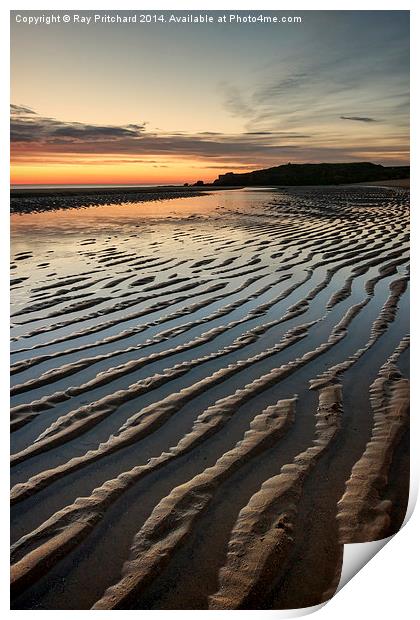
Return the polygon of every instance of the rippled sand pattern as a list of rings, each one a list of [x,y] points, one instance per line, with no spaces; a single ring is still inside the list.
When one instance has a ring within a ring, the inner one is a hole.
[[[332,595],[340,577],[343,543],[377,540],[398,530],[404,517],[408,492],[408,356],[409,192],[402,188],[334,187],[273,190],[240,190],[152,203],[113,205],[12,217],[12,416],[12,606],[17,609],[279,609],[315,605]]]

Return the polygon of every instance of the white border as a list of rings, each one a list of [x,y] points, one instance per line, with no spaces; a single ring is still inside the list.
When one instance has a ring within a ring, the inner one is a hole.
[[[418,563],[414,548],[418,540],[420,517],[418,508],[407,525],[391,540],[386,549],[351,580],[351,585],[344,588],[325,606],[304,610],[309,613],[322,607],[317,616],[321,620],[337,619],[354,620],[355,615],[368,619],[370,615],[378,616],[383,620],[394,620],[397,615],[405,620],[414,618],[418,609],[417,588]],[[4,279],[1,291],[8,291],[8,247],[9,162],[3,155],[8,150],[9,118],[9,16],[10,10],[138,10],[259,10],[292,11],[296,13],[305,10],[337,10],[337,4],[331,1],[284,3],[250,0],[223,2],[216,0],[209,2],[125,2],[121,7],[110,1],[94,2],[84,1],[83,5],[46,0],[42,3],[23,1],[16,5],[8,0],[0,7],[0,39],[3,48],[0,60],[2,93],[1,114],[2,157],[0,190],[2,199],[0,213],[3,238],[0,247],[1,275]],[[8,472],[8,412],[8,323],[9,319],[8,296],[5,292],[0,306],[1,370],[0,374],[4,431],[1,435],[4,445],[1,453],[4,460],[1,472]],[[340,4],[339,10],[411,10],[411,60],[419,58],[419,20],[415,1],[355,1]],[[413,510],[418,490],[418,475],[420,462],[418,408],[419,403],[416,376],[418,366],[412,354],[411,365],[413,380],[411,430],[411,473],[409,518]],[[279,618],[300,615],[298,610],[289,612],[273,611],[208,612],[188,611],[142,611],[132,612],[111,612],[115,615],[138,614],[148,618],[170,617],[176,620],[189,616],[207,614],[230,615],[234,614],[251,618],[268,617]],[[1,529],[3,534],[1,564],[2,592],[7,593],[9,575],[8,554],[9,540],[8,487],[4,474],[1,485],[4,504],[1,514]],[[417,274],[418,256],[417,242],[420,204],[418,187],[414,183],[411,190],[413,235],[411,253]],[[416,115],[412,114],[412,142],[411,165],[416,177],[418,150],[418,123]],[[366,560],[356,549],[357,545],[346,545],[345,552],[358,571]],[[38,619],[52,613],[71,619],[76,615],[83,618],[89,611],[37,611]],[[419,110],[418,85],[413,67],[411,73],[412,80],[411,89],[412,110]],[[8,611],[8,596],[2,595],[2,609],[15,618],[34,613],[33,611]],[[411,291],[412,307],[417,308],[418,296],[416,276]],[[414,328],[412,335],[412,351],[418,351],[418,334]]]

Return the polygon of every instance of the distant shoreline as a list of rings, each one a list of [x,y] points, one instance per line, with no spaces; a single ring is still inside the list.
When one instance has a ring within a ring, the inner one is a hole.
[[[188,194],[199,194],[209,191],[232,190],[243,189],[243,186],[230,186],[207,184],[202,185],[176,186],[169,185],[161,186],[123,186],[119,185],[99,186],[80,186],[32,187],[10,187],[10,193],[11,197],[24,196],[70,196],[91,195],[114,194],[134,194],[138,193],[147,194],[166,194],[171,193]],[[360,186],[364,185],[375,186],[381,186],[410,188],[410,178],[404,179],[396,179],[368,181],[353,183],[331,184],[336,186],[354,185]],[[274,189],[288,187],[313,187],[312,184],[293,185],[283,184],[262,185],[257,184],[254,186],[246,186],[248,189],[254,187],[259,189],[270,188]]]
[[[12,197],[21,196],[71,196],[113,194],[161,194],[176,193],[183,194],[200,193],[211,190],[216,191],[234,189],[241,189],[237,186],[232,187],[224,186],[215,186],[211,185],[187,186],[111,186],[85,187],[81,186],[69,187],[39,187],[41,188],[15,187],[10,189],[10,193]]]
[[[23,215],[29,213],[74,209],[113,204],[120,204],[132,202],[147,202],[191,197],[204,195],[214,190],[238,189],[238,187],[233,188],[205,186],[194,186],[130,187],[124,188],[111,186],[106,188],[102,187],[92,188],[41,188],[37,189],[29,188],[11,188],[10,213]]]

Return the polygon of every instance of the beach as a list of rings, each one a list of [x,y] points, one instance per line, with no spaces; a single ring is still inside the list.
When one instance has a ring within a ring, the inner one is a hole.
[[[409,484],[409,429],[408,406],[409,356],[409,189],[404,181],[345,186],[261,188],[189,187],[15,191],[12,196],[11,319],[12,609],[289,609],[316,605],[333,595],[340,577],[343,543],[378,540],[396,533],[404,520]]]
[[[161,200],[169,200],[182,197],[200,196],[207,190],[216,191],[221,188],[211,186],[207,187],[193,186],[132,186],[86,187],[23,188],[17,187],[11,189],[11,213],[21,214],[26,213],[90,207],[102,205],[147,202],[155,202]]]

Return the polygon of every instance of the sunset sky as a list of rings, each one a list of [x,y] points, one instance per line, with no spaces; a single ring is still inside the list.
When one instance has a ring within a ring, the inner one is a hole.
[[[30,14],[16,10],[12,13],[11,66],[11,183],[16,184],[150,183],[177,183],[212,180],[229,170],[238,172],[285,163],[367,161],[391,165],[408,164],[409,78],[409,12],[307,12],[281,13],[302,16],[301,24],[91,24],[29,25],[15,22],[16,15]],[[77,12],[81,15],[94,15],[94,11]],[[41,10],[30,15],[50,14]]]

